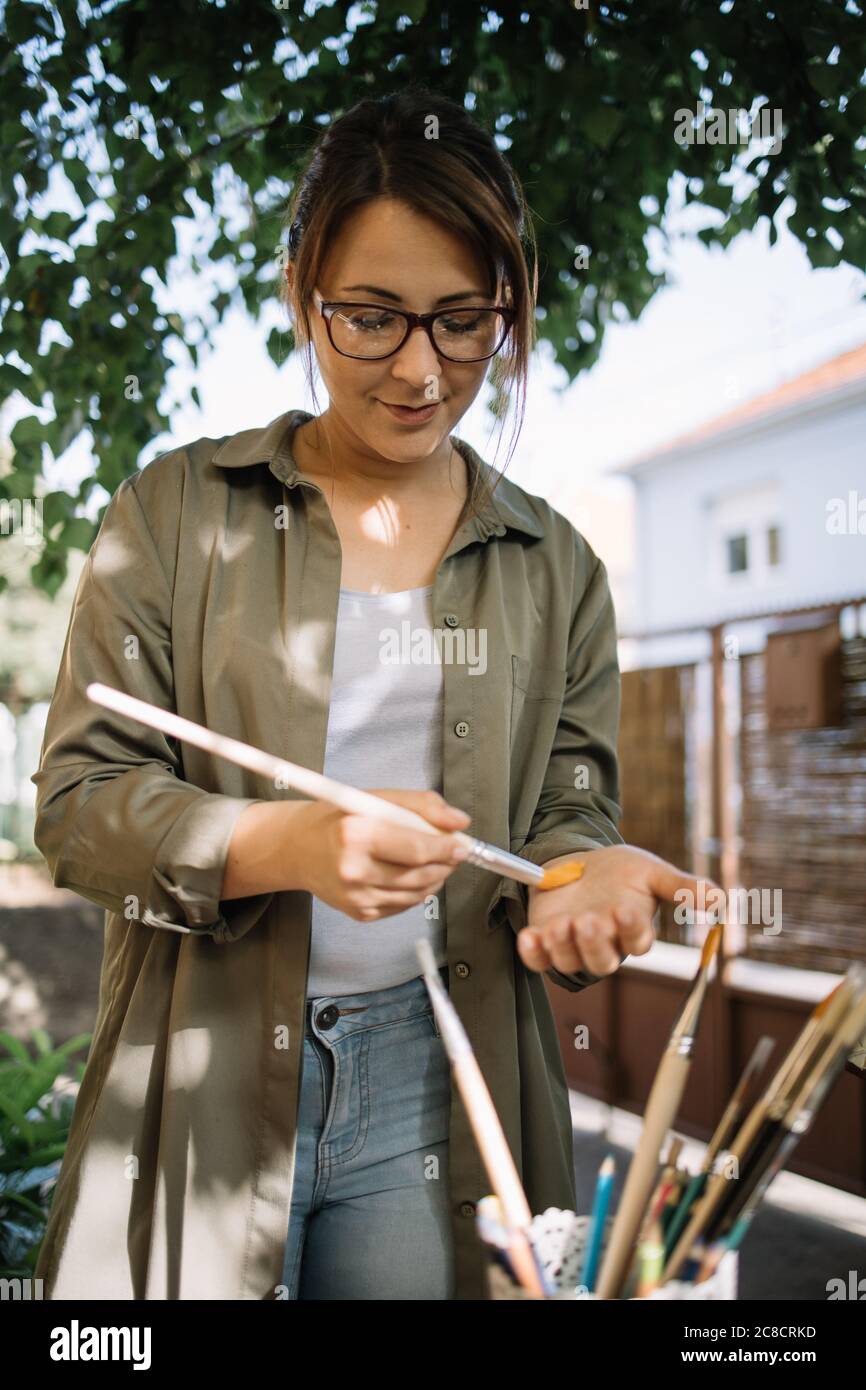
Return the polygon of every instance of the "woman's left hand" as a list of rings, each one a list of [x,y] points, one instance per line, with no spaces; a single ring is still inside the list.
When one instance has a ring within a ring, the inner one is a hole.
[[[687,902],[697,910],[715,906],[722,890],[710,880],[698,878],[635,846],[617,845],[551,859],[550,864],[579,859],[586,865],[581,879],[548,891],[529,888],[528,925],[517,933],[517,949],[525,966],[541,972],[553,968],[568,975],[582,970],[601,977],[615,972],[626,955],[642,955],[649,951],[654,941],[653,919],[660,901]]]

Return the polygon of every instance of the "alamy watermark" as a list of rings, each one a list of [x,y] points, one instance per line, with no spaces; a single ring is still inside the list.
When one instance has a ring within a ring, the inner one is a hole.
[[[77,1319],[72,1319],[70,1326],[58,1326],[52,1329],[49,1356],[53,1361],[132,1361],[134,1370],[149,1370],[151,1363],[151,1327],[131,1327],[81,1326]]]
[[[858,1301],[866,1301],[866,1277],[861,1277],[858,1270],[848,1270],[847,1281],[841,1277],[830,1278],[825,1285],[829,1301],[849,1300]]]
[[[43,1300],[43,1280],[26,1277],[0,1277],[0,1301],[32,1301]]]
[[[826,518],[825,525],[827,533],[831,535],[866,535],[866,494],[862,495],[852,488],[845,498],[831,498],[826,503]]]
[[[399,629],[392,627],[381,629],[379,636],[380,645],[379,660],[384,665],[427,665],[443,663],[468,666],[470,675],[485,674],[487,667],[487,630],[483,628],[413,628],[409,619],[402,621]]]
[[[726,891],[714,888],[704,893],[702,884],[702,891],[696,896],[691,890],[677,889],[674,895],[674,920],[679,925],[687,924],[695,914],[716,913],[718,921],[733,925],[761,925],[763,935],[774,936],[782,931],[782,889],[736,887]]]
[[[699,99],[696,109],[680,108],[674,112],[674,140],[681,145],[748,145],[753,139],[772,140],[765,153],[771,155],[779,154],[782,146],[781,125],[782,109],[763,106],[752,117],[744,108],[733,108],[726,110],[714,110]]]
[[[43,535],[43,498],[2,498],[0,502],[0,535],[16,535],[21,537],[25,544],[33,545],[41,542]]]

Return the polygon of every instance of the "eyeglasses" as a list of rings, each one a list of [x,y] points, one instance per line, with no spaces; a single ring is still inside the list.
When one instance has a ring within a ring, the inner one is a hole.
[[[488,359],[500,351],[515,317],[515,311],[506,306],[445,309],[427,314],[418,314],[376,304],[323,301],[316,290],[314,295],[324,319],[331,344],[339,354],[355,359],[378,360],[388,357],[400,350],[413,330],[419,326],[426,332],[435,351],[448,360],[458,362],[474,362]]]

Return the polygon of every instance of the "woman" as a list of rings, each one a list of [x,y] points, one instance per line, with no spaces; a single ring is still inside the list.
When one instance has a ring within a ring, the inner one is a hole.
[[[619,696],[613,609],[603,564],[561,514],[493,471],[453,433],[495,361],[500,392],[524,391],[534,320],[534,293],[522,244],[532,236],[518,185],[493,141],[461,108],[418,88],[354,107],[321,136],[292,198],[286,294],[310,368],[315,355],[330,401],[320,416],[292,409],[266,427],[169,451],[124,482],[111,500],[79,584],[38,770],[36,838],[55,879],[107,908],[99,1016],[37,1272],[52,1298],[461,1299],[485,1297],[484,1255],[475,1230],[475,1204],[489,1187],[419,975],[415,940],[429,939],[490,1086],[533,1210],[575,1204],[570,1118],[564,1071],[543,977],[576,991],[650,948],[657,901],[698,886],[692,877],[621,841],[615,749]],[[304,801],[246,771],[92,705],[83,692],[96,679],[347,782],[378,789],[430,820],[429,836]],[[450,832],[464,827],[537,863],[584,858],[583,879],[542,895],[460,862]]]

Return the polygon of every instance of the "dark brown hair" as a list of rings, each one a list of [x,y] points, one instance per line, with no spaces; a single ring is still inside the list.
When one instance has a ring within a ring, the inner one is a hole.
[[[325,129],[317,139],[294,186],[288,209],[288,256],[294,267],[294,291],[282,276],[281,296],[293,321],[297,345],[305,351],[308,380],[315,401],[309,307],[326,251],[349,211],[381,195],[396,198],[467,239],[481,256],[494,287],[500,288],[516,314],[507,339],[492,365],[490,379],[495,388],[493,410],[502,427],[516,386],[515,426],[508,455],[509,462],[524,419],[529,358],[536,341],[537,252],[531,218],[520,183],[490,134],[459,105],[421,84],[411,84],[396,92],[360,101]],[[486,490],[477,478],[466,509],[475,512]],[[532,257],[528,262],[524,242]]]

